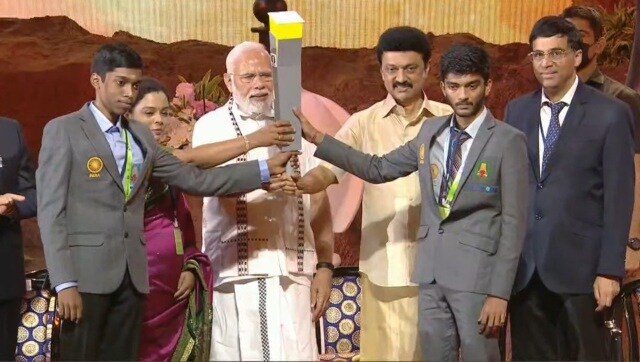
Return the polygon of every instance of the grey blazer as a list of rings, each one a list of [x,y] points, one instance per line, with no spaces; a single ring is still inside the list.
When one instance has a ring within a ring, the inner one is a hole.
[[[413,281],[420,284],[437,283],[453,290],[482,293],[509,300],[526,229],[528,166],[526,143],[523,133],[508,125],[496,120],[489,112],[482,124],[470,149],[461,176],[460,190],[451,207],[450,215],[442,221],[433,191],[432,177],[441,177],[431,173],[429,150],[439,134],[449,128],[451,116],[433,118],[425,122],[416,138],[388,154],[379,157],[361,153],[328,136],[318,147],[315,155],[369,182],[383,183],[408,175],[417,170],[419,174],[422,195],[421,224],[417,232],[418,241],[416,267],[413,276]],[[489,173],[481,178],[477,171],[482,163],[488,166]]]
[[[45,126],[36,177],[39,214],[38,219],[47,265],[53,286],[77,280],[79,291],[89,293],[108,294],[116,290],[128,269],[132,281],[138,292],[147,293],[149,289],[143,222],[145,193],[150,176],[156,177],[168,184],[197,195],[223,195],[247,192],[261,187],[258,161],[204,170],[184,164],[157,144],[148,128],[142,123],[124,120],[122,125],[128,128],[139,143],[144,154],[144,161],[141,176],[134,185],[130,199],[125,202],[121,176],[109,145],[87,104],[82,109],[51,121]]]

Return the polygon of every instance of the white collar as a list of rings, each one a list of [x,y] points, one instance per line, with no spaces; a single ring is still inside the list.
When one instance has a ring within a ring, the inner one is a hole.
[[[90,102],[89,108],[103,133],[105,133],[115,125],[96,107],[93,102]],[[120,116],[115,126],[122,130],[121,121],[121,116]]]
[[[554,103],[563,102],[567,104],[567,106],[569,106],[575,94],[579,81],[579,80],[576,74],[576,76],[573,84],[571,87],[565,94],[560,101],[556,102],[551,102],[546,95],[543,88],[543,91],[542,89],[541,104],[540,102],[541,107],[544,106],[545,102]]]
[[[479,129],[482,124],[488,113],[486,106],[483,106],[483,111],[478,114],[468,127],[463,130],[472,138],[475,138]],[[455,127],[455,113],[451,119],[450,123],[450,127]]]

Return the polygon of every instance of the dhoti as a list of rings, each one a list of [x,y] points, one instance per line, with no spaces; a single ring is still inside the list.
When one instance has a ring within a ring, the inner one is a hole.
[[[422,359],[418,333],[418,286],[394,287],[385,287],[373,284],[363,272],[362,277],[361,341],[361,361],[418,361]]]
[[[318,356],[316,341],[315,327],[311,320],[310,291],[310,277],[305,277],[306,285],[295,281],[285,276],[265,277],[267,278],[245,279],[221,284],[213,290],[213,314],[211,360],[218,361],[227,361],[232,360],[241,361],[256,360],[269,361],[273,360],[282,361],[288,360],[305,361],[317,360]]]

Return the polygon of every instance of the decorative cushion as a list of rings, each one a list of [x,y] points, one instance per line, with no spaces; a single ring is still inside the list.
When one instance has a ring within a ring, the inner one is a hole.
[[[358,361],[360,346],[360,314],[362,298],[361,293],[362,289],[360,275],[358,269],[354,267],[335,268],[329,303],[329,307],[319,322],[320,332],[320,361]]]
[[[56,346],[55,341],[57,340],[60,322],[56,309],[56,295],[47,289],[42,289],[42,278],[35,278],[32,280],[28,278],[28,282],[33,281],[32,288],[25,293],[20,310],[21,316],[20,324],[18,328],[18,340],[15,360],[18,362],[41,362],[50,361],[56,357]],[[44,278],[48,279],[46,271],[42,271]]]

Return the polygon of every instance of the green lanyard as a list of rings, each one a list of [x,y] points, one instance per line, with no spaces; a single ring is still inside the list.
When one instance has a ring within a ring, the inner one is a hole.
[[[124,136],[127,149],[125,164],[124,185],[125,200],[128,201],[132,190],[133,166],[133,152],[131,144],[129,141],[129,134],[126,129],[123,128]]]
[[[442,219],[446,219],[450,213],[451,205],[454,199],[457,194],[460,182],[462,168],[457,174],[450,187],[445,200],[446,201],[444,205],[439,205],[439,209]]]

